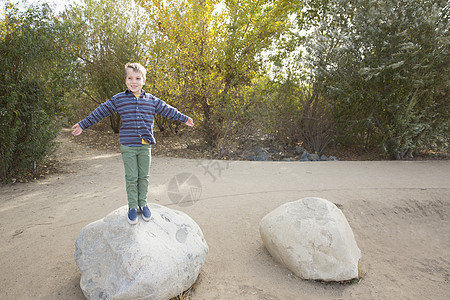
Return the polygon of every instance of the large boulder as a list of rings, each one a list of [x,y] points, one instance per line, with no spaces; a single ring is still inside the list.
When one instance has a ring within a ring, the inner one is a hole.
[[[274,258],[298,276],[305,279],[332,281],[343,281],[358,278],[358,264],[361,257],[361,252],[356,243],[352,230],[341,210],[328,200],[310,197],[282,205],[265,216],[260,223],[260,233],[265,247]]]
[[[208,247],[201,230],[197,224],[185,213],[154,204],[149,205],[152,212],[152,217],[150,221],[145,223],[139,215],[140,220],[135,226],[127,223],[127,205],[114,211],[102,219],[85,226],[80,232],[76,242],[75,260],[81,272],[80,286],[85,296],[89,299],[169,299],[178,295],[193,285],[197,278],[206,258]]]

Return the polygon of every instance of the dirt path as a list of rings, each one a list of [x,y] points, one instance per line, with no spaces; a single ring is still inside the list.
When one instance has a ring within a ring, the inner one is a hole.
[[[200,225],[210,248],[206,263],[192,294],[193,299],[446,299],[450,296],[450,161],[396,162],[234,162],[153,157],[151,172],[150,201],[186,212]],[[81,228],[126,204],[121,154],[101,152],[86,148],[73,142],[67,130],[60,137],[61,146],[58,155],[64,167],[64,173],[50,176],[40,182],[0,186],[0,267],[0,299],[85,299],[79,286],[80,274],[73,257],[75,240]],[[259,220],[278,205],[307,196],[323,197],[339,205],[349,221],[362,252],[362,267],[365,277],[357,284],[347,285],[312,282],[299,279],[286,269],[274,262],[263,246],[258,231]],[[196,202],[183,205],[173,203],[167,193],[171,179],[184,173],[198,178],[200,196]]]

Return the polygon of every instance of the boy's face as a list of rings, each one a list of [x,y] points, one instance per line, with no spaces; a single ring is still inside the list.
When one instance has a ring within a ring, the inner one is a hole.
[[[132,69],[130,67],[127,71],[126,76],[126,85],[129,90],[135,94],[140,94],[142,88],[145,83],[145,79],[144,78],[140,72],[136,72]]]

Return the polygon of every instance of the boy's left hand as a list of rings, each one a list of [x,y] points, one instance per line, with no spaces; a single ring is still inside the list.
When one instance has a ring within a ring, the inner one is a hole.
[[[192,127],[194,126],[194,122],[193,122],[192,118],[189,117],[187,123],[186,121],[185,125]]]

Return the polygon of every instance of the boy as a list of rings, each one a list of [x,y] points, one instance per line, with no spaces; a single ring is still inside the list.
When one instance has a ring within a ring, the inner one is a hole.
[[[128,201],[128,222],[133,225],[138,223],[137,208],[142,212],[142,218],[146,221],[150,221],[151,213],[147,205],[147,197],[149,173],[151,158],[151,145],[156,143],[153,133],[153,129],[155,113],[174,120],[182,122],[191,127],[194,126],[193,120],[189,117],[181,113],[176,109],[150,94],[146,93],[142,88],[146,80],[146,69],[138,63],[127,63],[125,66],[125,80],[127,88],[125,92],[117,94],[102,104],[83,120],[73,126],[72,134],[76,136],[80,135],[84,130],[100,121],[115,112],[119,113],[122,119],[122,126],[119,133],[123,161],[125,169],[126,188]]]

